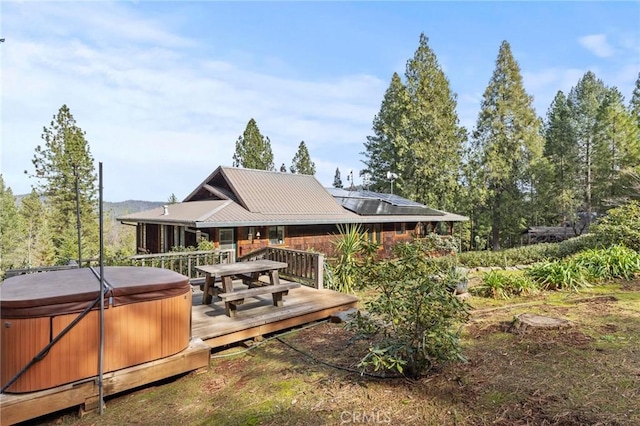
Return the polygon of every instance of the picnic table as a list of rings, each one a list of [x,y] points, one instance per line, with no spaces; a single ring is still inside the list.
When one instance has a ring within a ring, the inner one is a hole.
[[[263,259],[259,260],[226,264],[204,265],[195,267],[198,271],[205,274],[202,303],[211,304],[213,294],[222,299],[225,303],[226,312],[228,317],[235,317],[237,305],[242,304],[246,298],[268,293],[272,294],[274,306],[282,306],[282,296],[288,294],[289,289],[300,287],[299,283],[291,283],[281,284],[279,279],[278,270],[287,267],[287,263]],[[232,282],[234,277],[242,279],[244,283],[248,285],[248,290],[234,290]],[[263,274],[269,274],[269,284],[263,283],[258,278]],[[222,289],[215,287],[215,278],[221,279]]]

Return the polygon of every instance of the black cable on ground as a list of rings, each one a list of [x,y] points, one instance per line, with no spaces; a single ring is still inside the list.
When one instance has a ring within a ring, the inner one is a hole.
[[[302,327],[286,331],[267,338],[251,347],[238,351],[226,354],[214,355],[209,356],[212,359],[216,359],[240,355],[246,353],[263,345],[272,340],[277,340],[291,349],[309,358],[318,363],[326,366],[335,369],[357,374],[361,376],[365,376],[378,379],[404,379],[413,382],[411,379],[403,375],[379,375],[363,371],[337,365],[318,359],[317,357],[298,348],[280,338],[286,335],[322,324],[327,323],[329,320],[323,320],[314,323],[308,324]]]
[[[329,363],[319,359],[313,355],[299,349],[287,342],[283,340],[278,336],[276,336],[275,339],[287,346],[293,350],[309,358],[316,362],[326,366],[332,368],[369,377],[379,379],[408,379],[405,375],[401,375],[386,376],[370,373],[363,371],[341,366]]]

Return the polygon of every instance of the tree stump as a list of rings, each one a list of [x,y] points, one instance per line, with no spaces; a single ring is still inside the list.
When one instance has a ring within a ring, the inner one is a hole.
[[[523,313],[516,316],[511,325],[510,331],[521,334],[530,329],[559,329],[569,327],[573,324],[569,320],[545,316],[537,315],[529,313]]]

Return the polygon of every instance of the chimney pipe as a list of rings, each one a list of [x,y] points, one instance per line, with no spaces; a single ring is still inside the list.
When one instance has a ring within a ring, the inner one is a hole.
[[[169,205],[164,205],[163,207],[164,211],[163,212],[163,216],[169,215],[168,206]]]

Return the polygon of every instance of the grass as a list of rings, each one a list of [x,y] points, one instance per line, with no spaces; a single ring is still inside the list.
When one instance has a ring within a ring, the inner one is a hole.
[[[71,410],[38,420],[41,425],[116,425],[129,424],[160,425],[325,425],[355,424],[450,425],[523,425],[527,424],[570,425],[640,425],[640,315],[640,278],[632,282],[610,283],[573,293],[552,292],[501,300],[472,297],[472,320],[463,330],[463,347],[468,363],[448,366],[421,380],[377,379],[326,366],[324,362],[352,369],[367,350],[363,342],[355,341],[341,325],[326,323],[293,332],[280,338],[285,342],[312,355],[312,359],[273,339],[242,355],[212,359],[210,371],[199,375],[188,375],[108,399],[104,416],[91,413],[79,419]],[[515,315],[528,312],[570,319],[573,327],[515,334],[507,330]]]

